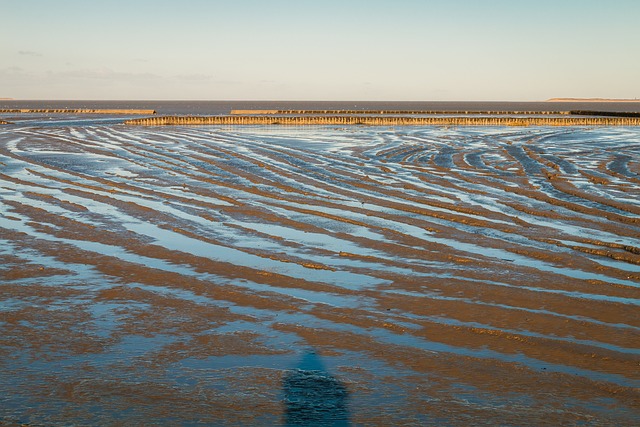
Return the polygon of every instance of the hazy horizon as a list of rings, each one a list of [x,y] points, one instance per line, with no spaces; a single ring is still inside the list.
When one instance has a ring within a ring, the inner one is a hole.
[[[369,100],[359,99],[345,99],[341,100],[333,99],[251,99],[247,98],[225,99],[204,99],[152,98],[147,99],[133,98],[105,98],[101,99],[91,98],[28,98],[0,97],[0,101],[103,101],[107,102],[114,101],[147,101],[151,102],[155,101],[162,102],[259,102],[404,102],[409,103],[432,102],[453,103],[458,102],[462,103],[466,102],[491,103],[509,102],[520,103],[553,102],[552,99],[606,100],[604,101],[613,100],[621,102],[630,101],[637,101],[630,98],[584,98],[562,97],[554,97],[547,99],[508,100],[488,100],[448,99],[436,100],[424,99],[406,100],[384,99],[373,99]],[[636,100],[640,103],[640,97]]]
[[[553,97],[627,99],[640,98],[640,58],[629,50],[640,42],[636,17],[640,15],[640,2],[624,0],[605,2],[568,0],[561,3],[545,0],[539,2],[408,0],[391,3],[379,0],[326,1],[322,2],[281,0],[270,2],[247,0],[234,2],[191,0],[177,6],[165,0],[114,1],[99,3],[66,0],[55,2],[25,0],[4,3],[0,50],[0,96],[22,100],[180,100],[399,101],[508,101],[539,102]]]
[[[146,102],[192,102],[201,103],[212,102],[229,103],[233,102],[284,103],[354,103],[420,104],[440,103],[445,104],[518,104],[557,103],[618,103],[640,103],[640,98],[614,98],[586,97],[582,98],[574,97],[552,97],[547,99],[513,100],[484,100],[450,99],[435,100],[425,99],[417,100],[373,99],[366,100],[362,99],[251,99],[247,98],[227,99],[205,99],[151,98],[147,99],[133,98],[105,98],[101,99],[93,98],[24,98],[0,97],[0,101],[35,102]]]

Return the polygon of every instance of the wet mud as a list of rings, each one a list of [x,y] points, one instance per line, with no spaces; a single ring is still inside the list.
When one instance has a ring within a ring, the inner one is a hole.
[[[640,160],[640,130],[618,127],[533,128],[485,127],[188,126],[164,127],[18,123],[0,127],[0,389],[0,425],[323,425],[635,425],[640,414]]]

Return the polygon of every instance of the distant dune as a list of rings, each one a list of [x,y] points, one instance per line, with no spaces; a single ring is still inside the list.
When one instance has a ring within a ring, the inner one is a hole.
[[[640,102],[640,99],[621,99],[599,98],[550,98],[544,102]]]
[[[14,98],[6,97],[0,97],[0,100],[14,100]]]

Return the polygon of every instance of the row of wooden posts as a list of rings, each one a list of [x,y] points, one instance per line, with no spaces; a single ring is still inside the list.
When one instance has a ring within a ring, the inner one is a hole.
[[[124,124],[153,126],[164,125],[358,125],[381,126],[408,125],[477,126],[640,126],[640,113],[611,113],[578,111],[558,112],[505,112],[501,111],[487,112],[441,112],[423,111],[409,112],[415,116],[399,116],[400,111],[375,110],[375,112],[339,110],[232,110],[232,115],[208,116],[157,116],[126,120]],[[0,109],[0,113],[30,112],[31,113],[126,114],[155,115],[155,110],[115,109],[34,109],[4,110]],[[0,120],[0,124],[9,124],[5,121]]]
[[[138,115],[151,115],[156,114],[156,111],[152,109],[0,109],[0,113],[6,114],[21,113],[33,113],[56,114],[62,113],[65,114],[109,114]]]
[[[408,116],[417,115],[568,115],[573,112],[567,111],[508,111],[504,110],[488,111],[438,110],[292,110],[267,109],[263,110],[257,109],[232,109],[231,115],[308,115],[410,115]]]
[[[459,116],[455,117],[409,117],[387,116],[279,116],[227,115],[225,116],[168,116],[131,119],[124,122],[128,125],[144,125],[149,126],[172,125],[357,125],[380,126],[405,125],[481,126],[640,126],[640,118],[633,117],[500,117]]]

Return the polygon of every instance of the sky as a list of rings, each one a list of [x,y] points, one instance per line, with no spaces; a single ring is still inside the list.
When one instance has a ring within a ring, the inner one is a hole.
[[[233,100],[494,101],[538,101],[556,97],[640,98],[640,1],[636,0],[247,0],[98,0],[0,0],[0,96],[18,99]]]

